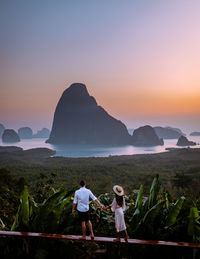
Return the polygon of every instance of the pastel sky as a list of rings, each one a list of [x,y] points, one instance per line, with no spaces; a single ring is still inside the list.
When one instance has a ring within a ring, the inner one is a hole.
[[[99,105],[103,106],[110,114],[124,122],[129,129],[148,124],[180,127],[184,130],[200,130],[200,0],[194,0],[123,0],[62,0],[57,1],[47,0],[0,0],[0,9],[0,122],[8,128],[18,128],[22,126],[30,126],[35,130],[42,127],[47,127],[51,128],[55,107],[63,91],[73,82],[80,82],[85,83],[90,94],[95,97]]]

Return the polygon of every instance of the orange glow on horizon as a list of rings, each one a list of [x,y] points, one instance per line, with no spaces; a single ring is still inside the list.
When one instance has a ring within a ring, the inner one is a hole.
[[[45,3],[28,3],[15,4],[5,0],[0,11],[2,22],[2,40],[1,44],[0,83],[1,90],[0,101],[0,123],[14,120],[19,121],[27,119],[27,123],[38,120],[52,123],[55,109],[62,92],[74,82],[81,82],[86,84],[89,94],[111,115],[120,119],[136,116],[144,117],[178,115],[186,115],[185,122],[194,114],[198,120],[200,116],[200,50],[200,18],[199,13],[200,1],[154,1],[137,1],[119,2],[108,1],[104,4],[100,2],[93,4],[86,3],[80,5],[72,1],[64,1],[60,4],[48,3],[48,10]]]

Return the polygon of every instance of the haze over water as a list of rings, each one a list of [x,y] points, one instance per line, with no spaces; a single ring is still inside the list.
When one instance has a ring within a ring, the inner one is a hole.
[[[143,147],[137,147],[129,145],[125,146],[120,146],[112,147],[106,146],[99,147],[101,146],[85,146],[87,145],[81,146],[76,145],[58,146],[45,143],[45,139],[31,139],[29,140],[23,140],[18,143],[7,144],[0,142],[0,146],[16,146],[21,147],[25,150],[33,148],[44,147],[56,150],[55,156],[74,157],[74,158],[79,157],[103,157],[119,155],[147,154],[165,152],[165,148],[184,148],[182,147],[176,147],[177,139],[164,140],[165,146]],[[199,144],[190,148],[200,148],[200,136],[188,136],[189,140],[190,140],[195,142]]]

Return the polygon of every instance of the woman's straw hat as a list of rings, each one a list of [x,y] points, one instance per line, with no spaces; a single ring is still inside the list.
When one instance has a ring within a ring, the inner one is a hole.
[[[124,191],[122,187],[118,185],[116,185],[113,187],[113,191],[119,196],[123,196],[124,195]]]

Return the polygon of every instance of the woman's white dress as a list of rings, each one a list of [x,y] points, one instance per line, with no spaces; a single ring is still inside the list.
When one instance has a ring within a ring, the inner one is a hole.
[[[122,232],[120,231],[126,230],[126,227],[124,219],[125,202],[124,196],[123,198],[123,202],[122,207],[119,206],[116,201],[116,198],[114,198],[112,203],[111,205],[111,209],[114,213],[115,211],[115,225],[117,232]]]

